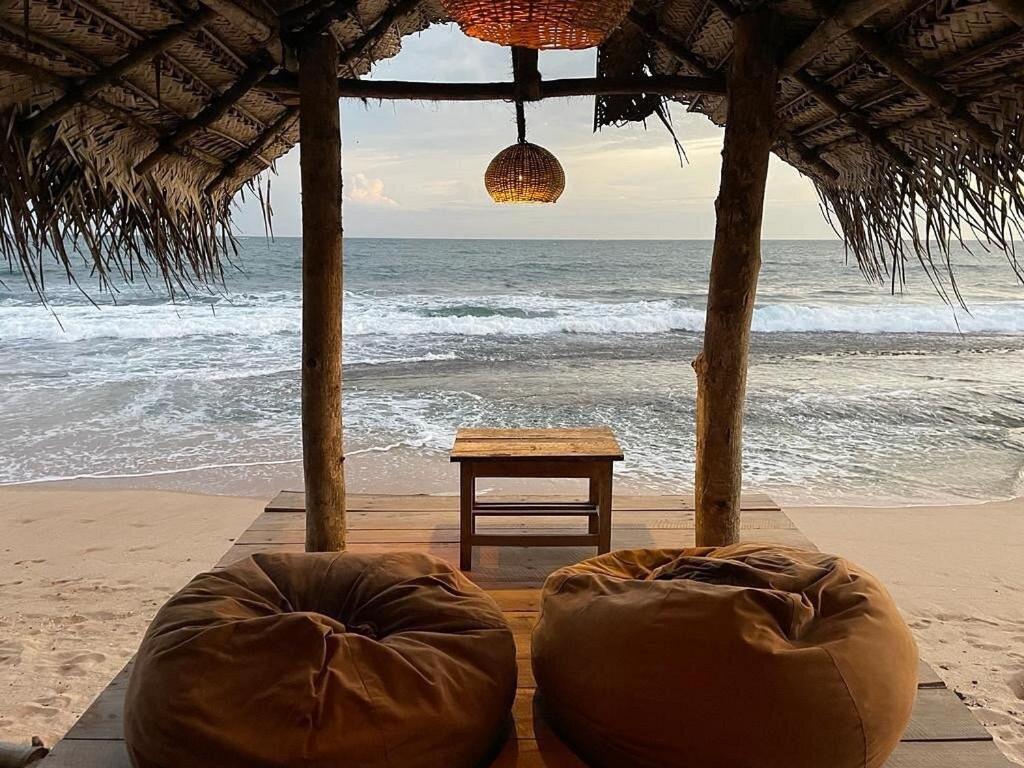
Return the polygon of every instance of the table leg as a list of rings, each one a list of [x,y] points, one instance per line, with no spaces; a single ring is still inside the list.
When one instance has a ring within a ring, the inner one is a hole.
[[[460,482],[460,568],[464,571],[470,571],[472,567],[472,553],[473,521],[472,510],[475,503],[475,476],[471,462],[466,461],[461,463]]]
[[[599,536],[598,553],[603,554],[609,552],[611,548],[613,475],[613,467],[611,462],[601,462],[598,477],[599,490],[598,497],[599,519]]]
[[[600,496],[599,481],[600,464],[595,464],[589,477],[589,490],[588,501],[598,512],[588,517],[588,534],[598,534],[600,530],[599,501]]]

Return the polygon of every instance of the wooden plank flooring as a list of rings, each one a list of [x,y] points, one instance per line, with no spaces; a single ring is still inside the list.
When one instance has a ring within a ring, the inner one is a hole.
[[[471,578],[493,596],[506,613],[516,641],[520,680],[509,738],[489,768],[586,768],[546,725],[534,706],[535,685],[530,664],[530,639],[539,606],[539,588],[546,576],[557,567],[594,555],[591,548],[533,549],[481,547],[475,554]],[[995,747],[989,734],[928,664],[922,663],[919,672],[919,692],[912,721],[886,768],[1010,768],[1011,764]],[[381,552],[410,549],[433,553],[455,564],[458,560],[458,499],[453,497],[402,496],[350,496],[349,537],[352,551]],[[130,663],[109,685],[41,765],[45,768],[130,768],[122,737],[123,701],[130,669]],[[616,496],[613,506],[613,547],[677,547],[693,545],[692,498],[661,496]],[[302,551],[304,532],[302,493],[284,492],[272,501],[216,566],[221,567],[258,551]],[[745,497],[741,531],[745,540],[813,547],[768,496],[753,494]],[[541,528],[544,533],[575,532],[586,525],[585,521],[538,518],[504,518],[480,524],[498,534]],[[501,500],[531,500],[521,496]]]

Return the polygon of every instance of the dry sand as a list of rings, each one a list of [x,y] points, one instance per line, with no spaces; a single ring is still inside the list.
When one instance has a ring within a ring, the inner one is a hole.
[[[70,491],[33,488],[0,488],[0,741],[26,742],[35,734],[51,745],[64,733],[130,657],[157,608],[195,574],[213,564],[261,510],[266,500],[204,496],[155,491]]]
[[[24,742],[36,734],[50,744],[60,737],[132,654],[158,605],[193,575],[212,564],[262,508],[264,500],[144,490],[83,490],[40,486],[0,489],[0,740]],[[908,617],[923,653],[949,685],[965,698],[1011,758],[1024,766],[1024,500],[970,506],[894,508],[890,509],[837,507],[786,508],[794,520],[822,549],[844,554],[876,572],[888,585]]]
[[[821,549],[840,553],[870,569],[883,580],[903,610],[918,641],[921,657],[930,662],[949,687],[963,698],[995,738],[1005,755],[1024,766],[1024,498],[1011,501],[951,507],[867,508],[831,507],[785,508],[792,519]]]

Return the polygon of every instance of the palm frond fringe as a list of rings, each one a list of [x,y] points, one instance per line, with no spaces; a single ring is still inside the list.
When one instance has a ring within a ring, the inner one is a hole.
[[[978,248],[1004,253],[1016,278],[1024,284],[1024,265],[1019,261],[1016,246],[1024,237],[1024,113],[1015,107],[1017,113],[1005,115],[1002,134],[995,146],[988,147],[962,136],[943,131],[942,138],[932,135],[928,141],[904,141],[902,147],[914,163],[910,170],[893,161],[876,161],[858,174],[846,173],[834,182],[815,179],[823,210],[856,259],[865,278],[877,282],[888,280],[895,292],[905,283],[907,262],[918,261],[934,287],[946,301],[964,304],[956,279],[953,245],[958,245],[970,252]]]
[[[160,281],[171,295],[222,281],[225,267],[238,249],[230,225],[230,206],[227,197],[201,194],[203,178],[137,177],[123,161],[118,168],[102,162],[104,158],[129,159],[141,153],[112,147],[122,141],[134,142],[138,137],[127,133],[121,135],[114,122],[95,123],[73,137],[56,134],[23,141],[17,130],[17,110],[0,115],[0,129],[4,138],[0,145],[0,251],[10,270],[19,269],[36,293],[45,295],[44,257],[53,256],[73,282],[84,264],[103,289],[111,289],[113,277],[126,281]],[[76,140],[89,142],[92,146],[76,146]]]

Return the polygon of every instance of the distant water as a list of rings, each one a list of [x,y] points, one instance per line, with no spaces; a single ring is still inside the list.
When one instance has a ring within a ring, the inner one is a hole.
[[[700,347],[710,242],[460,241],[351,240],[346,243],[345,408],[347,447],[353,451],[417,451],[444,455],[458,424],[557,425],[608,423],[618,432],[626,450],[625,472],[664,490],[690,486],[693,472],[694,380],[689,363]],[[767,242],[754,327],[746,437],[746,483],[789,501],[906,502],[991,499],[1024,493],[1024,291],[1000,257],[960,253],[958,275],[972,314],[944,306],[918,271],[904,296],[865,283],[837,242]],[[148,475],[226,465],[259,478],[299,459],[300,241],[243,239],[240,272],[228,272],[227,295],[169,299],[138,286],[99,298],[99,310],[53,273],[48,289],[51,306],[43,309],[16,275],[0,291],[0,483],[83,476]]]

